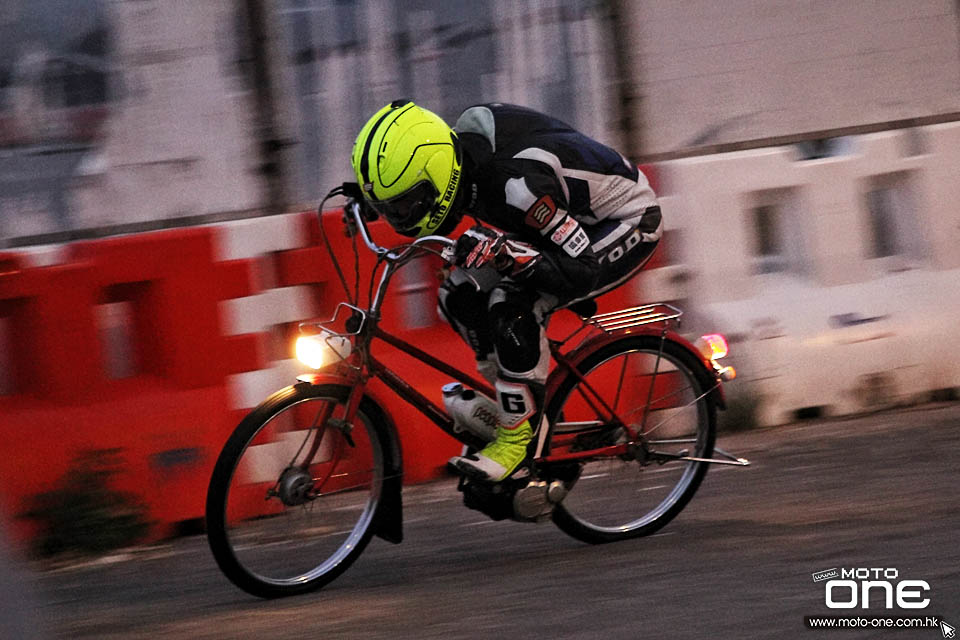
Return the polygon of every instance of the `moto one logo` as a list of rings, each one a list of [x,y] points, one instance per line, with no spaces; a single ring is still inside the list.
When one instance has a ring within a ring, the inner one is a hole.
[[[814,582],[819,582],[839,577],[839,573],[836,568],[820,571],[812,574]]]
[[[923,580],[898,580],[899,572],[894,568],[856,568],[840,570],[840,579],[831,579],[825,583],[825,598],[827,607],[833,609],[871,608],[871,595],[878,594],[875,599],[879,598],[887,609],[896,607],[904,609],[921,609],[927,607],[931,601],[923,595],[930,590],[929,583]]]

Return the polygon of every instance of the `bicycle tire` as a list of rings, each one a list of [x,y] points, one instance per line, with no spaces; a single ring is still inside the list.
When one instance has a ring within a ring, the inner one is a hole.
[[[227,513],[236,506],[231,501],[231,491],[243,456],[251,451],[259,434],[287,411],[295,412],[300,405],[314,400],[343,404],[351,388],[337,384],[315,385],[300,383],[276,392],[244,418],[228,440],[216,463],[211,478],[206,501],[206,521],[209,546],[218,565],[226,577],[238,587],[255,596],[269,598],[294,595],[316,590],[338,577],[361,555],[374,533],[383,496],[384,472],[384,457],[389,450],[389,428],[366,398],[360,405],[351,436],[355,441],[369,443],[373,464],[368,497],[357,520],[344,540],[329,557],[317,559],[318,564],[306,571],[293,571],[294,575],[281,578],[265,575],[243,557],[249,550],[241,546],[239,534],[235,532],[238,526]],[[247,523],[268,522],[277,518],[276,514],[242,520]],[[348,485],[341,493],[351,494],[356,490]],[[307,508],[306,503],[289,509]],[[282,504],[281,515],[289,513]],[[332,438],[344,436],[332,431]],[[308,543],[310,538],[304,535],[303,542]],[[304,438],[305,443],[311,437],[308,433]],[[236,494],[240,493],[238,481]]]
[[[641,335],[625,337],[603,346],[583,359],[578,366],[580,373],[589,380],[591,374],[616,358],[637,353],[651,355],[660,353],[665,363],[683,376],[691,385],[691,396],[695,398],[696,414],[696,457],[708,458],[712,455],[716,428],[716,404],[712,394],[707,392],[718,382],[712,374],[696,356],[683,346],[669,340],[662,341],[659,336]],[[623,522],[598,524],[576,512],[571,502],[577,494],[578,480],[589,463],[585,463],[568,485],[570,492],[553,513],[552,520],[562,531],[579,540],[592,544],[608,543],[652,534],[667,524],[683,510],[698,489],[709,467],[709,462],[667,462],[682,468],[681,480],[655,507],[638,517],[631,517]],[[550,424],[555,425],[565,406],[581,381],[570,372],[558,386],[548,403],[547,416]],[[604,463],[629,470],[630,465],[640,465],[635,461],[627,461],[614,456],[606,459]]]

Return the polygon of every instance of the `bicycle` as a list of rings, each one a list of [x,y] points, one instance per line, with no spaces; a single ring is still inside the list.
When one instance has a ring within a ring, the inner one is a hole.
[[[449,435],[476,451],[486,442],[469,431],[458,430],[449,415],[375,357],[371,348],[380,340],[481,393],[496,397],[491,386],[379,328],[380,312],[392,276],[414,258],[431,253],[449,258],[454,241],[440,236],[428,236],[391,250],[374,243],[359,205],[347,205],[343,221],[379,259],[371,276],[368,308],[341,301],[329,321],[302,324],[297,357],[319,370],[270,396],[241,421],[216,461],[207,496],[206,517],[209,544],[220,569],[237,586],[255,596],[270,598],[308,592],[331,582],[356,560],[374,535],[393,543],[402,542],[402,457],[392,418],[364,390],[374,376]],[[546,383],[545,426],[530,445],[530,474],[493,484],[459,480],[465,504],[493,518],[535,522],[551,519],[562,531],[586,543],[603,543],[652,534],[673,519],[693,497],[711,463],[745,465],[750,463],[718,449],[713,458],[717,409],[725,406],[721,381],[733,378],[734,370],[717,362],[727,351],[721,336],[708,336],[696,347],[672,329],[683,313],[671,304],[657,303],[596,315],[596,302],[577,305],[581,325],[565,338],[549,341],[555,365]],[[385,265],[374,295],[373,283],[381,263]],[[337,268],[349,298],[349,287]]]

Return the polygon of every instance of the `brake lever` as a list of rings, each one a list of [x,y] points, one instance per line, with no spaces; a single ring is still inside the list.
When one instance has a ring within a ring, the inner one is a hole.
[[[343,221],[345,237],[352,238],[358,233],[357,222],[350,208],[360,206],[356,201],[351,200],[343,207],[342,223]]]
[[[449,268],[456,268],[473,286],[478,293],[483,290],[479,282],[471,273],[471,269],[457,266],[454,261],[456,245],[450,244],[443,247],[439,253],[440,256],[447,264],[446,270],[449,276]]]
[[[350,217],[345,215],[342,219],[344,227],[344,236],[348,238],[352,238],[357,235],[358,231],[356,224]]]

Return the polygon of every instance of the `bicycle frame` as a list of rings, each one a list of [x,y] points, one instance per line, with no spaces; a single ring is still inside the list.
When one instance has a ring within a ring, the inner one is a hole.
[[[452,437],[470,446],[483,446],[483,442],[468,432],[455,432],[453,421],[444,410],[428,399],[371,353],[370,346],[374,339],[378,339],[406,353],[415,359],[483,393],[493,396],[495,392],[486,384],[380,328],[381,309],[392,276],[411,259],[425,253],[438,253],[424,245],[432,242],[451,248],[454,241],[442,236],[429,236],[418,239],[399,251],[386,249],[373,242],[358,207],[354,205],[352,210],[353,224],[368,248],[386,265],[370,306],[365,312],[355,308],[363,315],[361,328],[355,333],[357,343],[350,359],[341,363],[332,374],[309,374],[298,376],[298,380],[313,383],[334,379],[352,387],[345,409],[339,419],[348,424],[353,420],[369,379],[375,377],[383,381],[385,385]],[[306,326],[322,326],[328,323],[305,323]]]
[[[468,432],[458,432],[454,430],[454,423],[445,410],[439,407],[410,385],[400,376],[371,355],[368,360],[371,373],[383,381],[385,385],[450,435],[465,444],[475,447],[482,447],[484,442]],[[495,391],[486,384],[438,359],[401,339],[376,328],[373,337],[380,339],[420,361],[466,385],[491,397],[495,397]]]
[[[434,235],[391,250],[374,244],[357,204],[347,206],[347,224],[378,258],[371,275],[367,309],[357,306],[359,299],[338,304],[329,321],[300,324],[322,330],[297,341],[297,357],[317,370],[270,396],[239,424],[217,459],[207,496],[206,513],[211,551],[227,577],[250,593],[264,597],[301,593],[328,583],[354,562],[374,534],[394,544],[403,541],[403,458],[396,424],[366,387],[374,377],[453,438],[477,450],[488,444],[469,430],[458,431],[452,417],[371,352],[377,340],[481,393],[497,397],[490,385],[380,328],[381,310],[392,276],[413,258],[429,251],[452,263],[453,240]],[[663,302],[606,313],[584,312],[579,329],[548,344],[556,365],[548,376],[542,413],[553,419],[539,423],[531,462],[496,483],[462,474],[458,487],[466,506],[497,520],[537,522],[551,517],[560,529],[585,543],[609,542],[653,533],[677,515],[694,495],[710,463],[745,465],[750,463],[715,448],[716,406],[723,405],[721,380],[732,379],[735,372],[716,363],[728,350],[721,335],[704,335],[700,350],[669,329],[683,312]],[[674,478],[639,476],[644,467],[676,461]],[[639,501],[638,491],[666,489],[662,495]],[[280,565],[268,570],[263,561],[275,554]],[[287,549],[288,544],[306,543],[303,553]],[[338,274],[350,300],[350,287],[338,266]],[[249,533],[235,535],[232,518]],[[623,505],[607,519],[611,501]],[[284,545],[264,554],[259,547],[273,547],[281,539]],[[660,428],[678,416],[685,418],[658,432]],[[373,287],[382,262],[384,266],[374,295]],[[603,497],[596,506],[585,509],[598,495]]]
[[[495,397],[495,391],[487,384],[397,337],[379,328],[380,312],[392,276],[411,259],[423,253],[438,253],[424,246],[430,242],[452,247],[454,241],[441,236],[428,236],[417,240],[398,251],[386,249],[373,242],[358,207],[353,205],[352,215],[356,229],[369,249],[386,265],[369,310],[354,309],[363,314],[362,325],[355,333],[357,344],[351,357],[339,365],[333,374],[307,374],[297,377],[302,382],[338,381],[351,387],[351,392],[338,424],[352,424],[370,377],[378,378],[390,389],[446,433],[460,442],[477,449],[486,445],[483,440],[466,431],[458,432],[446,411],[430,400],[372,354],[369,347],[375,339],[386,343],[417,360],[490,397]],[[577,365],[586,354],[627,333],[656,335],[662,340],[672,340],[684,346],[700,360],[709,371],[709,365],[693,345],[666,327],[634,326],[629,324],[610,332],[604,332],[584,340],[567,355],[559,349],[583,328],[563,340],[550,342],[551,354],[557,365],[548,377],[546,405],[561,379],[568,374],[576,375],[593,399],[584,396],[606,423],[623,427],[630,436],[628,443],[552,456],[549,451],[553,425],[547,425],[539,440],[536,463],[568,462],[626,453],[643,438],[608,405],[579,372]],[[723,406],[722,387],[718,384],[710,392],[717,393],[718,402]],[[321,436],[330,416],[324,416],[320,424]]]

